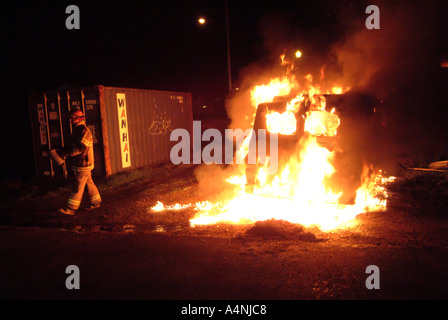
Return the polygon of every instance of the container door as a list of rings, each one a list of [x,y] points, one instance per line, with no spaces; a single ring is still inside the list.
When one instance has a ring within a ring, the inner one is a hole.
[[[93,137],[93,142],[95,165],[91,175],[101,177],[105,176],[104,152],[101,122],[100,103],[99,98],[99,94],[98,90],[94,88],[95,89],[87,89],[83,92],[84,100],[84,105],[86,118],[86,122],[87,126],[92,133]]]
[[[90,89],[39,93],[30,93],[29,98],[30,115],[32,126],[33,141],[36,175],[39,178],[66,178],[73,175],[71,168],[72,164],[72,160],[69,156],[63,166],[57,165],[51,158],[49,152],[52,149],[61,149],[68,146],[71,142],[72,127],[69,118],[70,112],[74,110],[82,110],[86,116],[86,125],[91,130],[93,137],[95,165],[92,175],[97,176],[105,176],[105,170],[103,144],[99,98],[99,94],[97,88],[88,88]]]
[[[93,87],[89,88],[79,89],[66,91],[65,93],[61,92],[60,94],[66,97],[65,102],[68,112],[75,110],[82,110],[86,117],[86,124],[92,133],[93,139],[94,156],[95,166],[92,172],[92,176],[105,176],[103,141],[101,127],[101,118],[99,98],[99,93],[97,87]],[[71,135],[72,128],[70,126],[69,131]]]
[[[61,108],[60,101],[60,96],[55,92],[54,92],[44,94],[46,99],[46,105],[48,121],[49,145],[50,149],[61,149],[65,147],[64,135],[62,126],[63,124]],[[52,164],[53,170],[53,178],[66,178],[67,174],[66,165],[59,166],[53,160]]]
[[[57,95],[56,93],[49,94],[41,93],[33,93],[29,95],[31,124],[32,124],[33,143],[35,158],[35,164],[36,174],[38,178],[58,178],[67,176],[65,166],[59,166],[53,162],[49,154],[50,149],[60,149],[63,145],[63,136],[61,124],[61,117]]]

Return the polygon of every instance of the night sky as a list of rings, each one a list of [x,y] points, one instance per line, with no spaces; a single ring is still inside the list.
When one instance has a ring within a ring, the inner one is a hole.
[[[29,177],[34,173],[27,96],[27,91],[53,90],[64,85],[79,87],[97,85],[192,92],[194,101],[211,101],[224,98],[228,91],[227,73],[225,0],[127,1],[76,1],[2,1],[2,88],[1,111],[3,116],[2,137],[8,136],[7,142],[3,144],[8,155],[2,161],[2,176]],[[324,57],[330,47],[362,24],[366,17],[364,10],[370,2],[360,1],[281,1],[229,0],[229,13],[232,77],[233,84],[237,86],[245,69],[254,64],[269,64],[278,57],[279,52],[289,46],[305,45],[309,52]],[[427,30],[427,20],[433,20],[428,33],[433,34],[429,48],[431,56],[437,56],[446,49],[447,35],[445,31],[448,13],[440,9],[437,2],[426,1],[426,6],[434,6],[434,10],[429,10],[420,22],[415,19],[410,20],[415,30]],[[68,30],[65,26],[66,15],[65,10],[69,4],[76,4],[80,10],[80,30]],[[201,15],[207,19],[207,24],[200,26],[196,21]],[[418,59],[426,51],[411,54]],[[381,10],[382,1],[370,1],[378,4]]]

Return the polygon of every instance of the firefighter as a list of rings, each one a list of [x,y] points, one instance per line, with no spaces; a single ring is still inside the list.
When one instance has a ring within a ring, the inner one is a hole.
[[[91,131],[87,128],[84,115],[82,111],[77,110],[70,113],[70,121],[73,127],[72,137],[72,144],[57,152],[61,158],[73,157],[72,168],[75,180],[73,191],[67,201],[65,208],[58,209],[60,213],[68,215],[74,215],[77,210],[79,209],[85,188],[86,188],[90,199],[90,204],[85,210],[89,210],[95,209],[100,207],[101,199],[98,189],[93,180],[92,181],[91,171],[94,167],[93,140]]]

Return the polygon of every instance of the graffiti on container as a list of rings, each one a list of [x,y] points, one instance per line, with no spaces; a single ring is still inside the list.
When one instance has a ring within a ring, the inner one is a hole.
[[[149,131],[150,135],[162,135],[171,133],[172,130],[173,132],[173,127],[171,121],[167,115],[165,111],[164,113],[159,114],[155,114],[152,122],[149,128]]]

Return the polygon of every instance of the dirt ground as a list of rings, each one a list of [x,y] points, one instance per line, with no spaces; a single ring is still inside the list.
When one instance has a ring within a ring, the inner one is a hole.
[[[385,212],[361,213],[349,229],[325,232],[280,221],[270,221],[242,226],[225,224],[191,227],[188,220],[195,214],[190,210],[156,213],[149,209],[159,201],[169,204],[181,201],[197,200],[198,184],[194,174],[196,169],[193,165],[170,170],[171,174],[137,182],[126,186],[101,190],[103,198],[103,206],[95,211],[80,211],[74,216],[61,216],[54,211],[64,204],[66,195],[55,193],[49,196],[3,205],[0,221],[0,299],[77,299],[226,300],[278,300],[329,299],[346,300],[446,299],[448,295],[448,221],[446,213],[414,214],[418,204],[412,202],[406,185],[395,187],[390,208]],[[64,284],[68,276],[65,268],[70,265],[77,265],[80,271],[80,290],[68,290]],[[373,264],[379,268],[379,289],[368,289],[366,268]],[[420,197],[427,200],[431,198],[424,194]],[[431,192],[431,187],[419,192]]]

